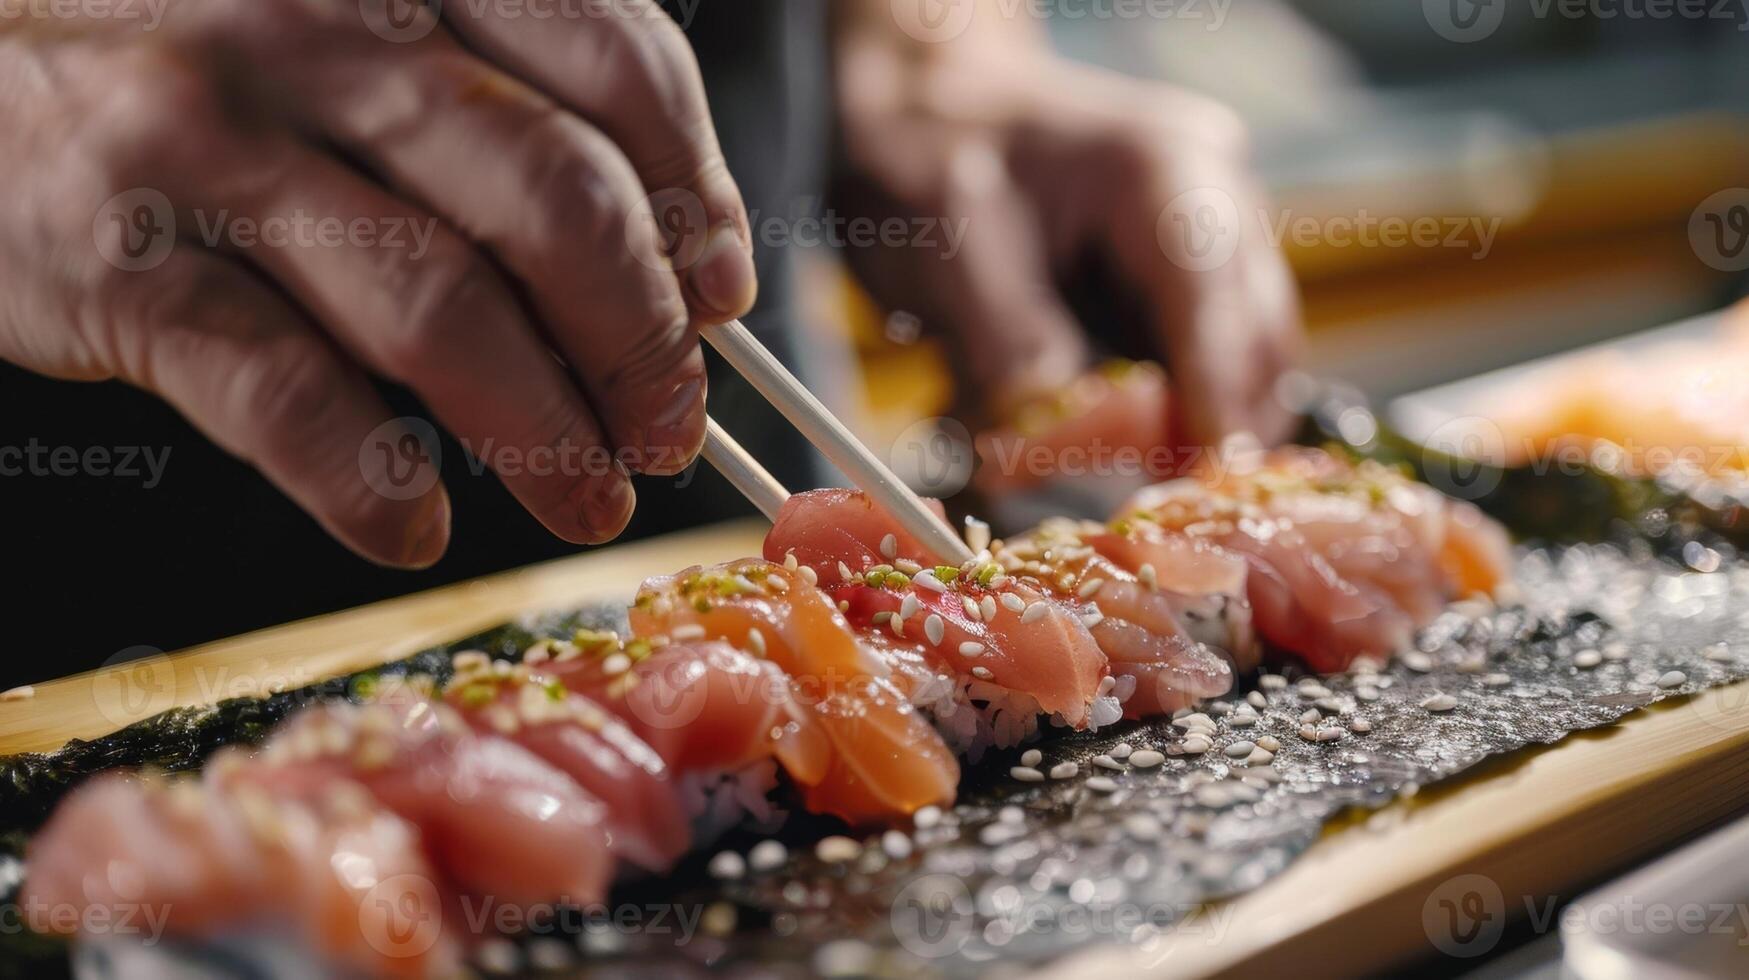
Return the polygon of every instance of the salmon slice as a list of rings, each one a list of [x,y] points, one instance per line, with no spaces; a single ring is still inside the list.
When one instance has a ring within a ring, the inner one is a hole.
[[[1079,379],[1063,391],[1022,406],[1011,423],[979,434],[974,441],[979,463],[973,487],[992,496],[1032,487],[1052,478],[1082,479],[1113,475],[1137,476],[1158,481],[1175,475],[1172,459],[1158,450],[1170,444],[1170,394],[1164,371],[1152,363],[1113,361]]]
[[[473,732],[456,710],[387,681],[381,699],[368,705],[322,704],[305,709],[282,724],[252,765],[234,767],[227,779],[239,785],[274,785],[317,788],[342,780],[355,779],[382,804],[420,829],[427,852],[442,875],[471,899],[525,907],[557,900],[585,903],[601,899],[614,873],[602,804],[567,775],[508,738]]]
[[[890,630],[895,636],[924,644],[933,665],[960,678],[973,678],[1034,699],[1043,712],[1060,716],[1065,723],[1080,729],[1095,721],[1095,703],[1109,674],[1105,656],[1075,612],[1046,599],[1039,589],[1015,579],[992,561],[977,562],[964,568],[927,567],[924,547],[858,490],[828,489],[793,495],[785,505],[766,540],[764,553],[773,561],[792,561],[810,570],[859,631]]]
[[[72,935],[78,922],[96,921],[139,928],[141,935],[155,938],[157,927],[172,936],[212,940],[253,931],[283,932],[344,972],[387,977],[450,976],[462,966],[458,943],[443,927],[444,914],[435,872],[420,852],[418,831],[380,806],[357,784],[342,781],[303,795],[275,786],[222,791],[191,778],[167,779],[106,772],[74,791],[31,843],[20,908],[75,909],[78,917],[46,916],[29,927]]]
[[[810,784],[793,774],[810,809],[838,815],[853,823],[881,822],[909,814],[926,805],[950,803],[957,789],[958,765],[937,734],[891,681],[887,668],[861,648],[837,608],[800,572],[753,558],[706,569],[696,568],[645,582],[629,615],[637,634],[724,641],[774,663],[788,678],[791,697],[828,736],[833,750],[827,770]]]
[[[478,732],[506,737],[566,775],[605,806],[604,824],[611,853],[650,872],[668,870],[689,847],[690,835],[665,759],[620,720],[588,697],[568,689],[557,676],[527,664],[495,664],[478,650],[455,655],[455,673],[443,696]]]
[[[786,674],[775,664],[716,640],[674,641],[664,636],[645,637],[628,642],[611,633],[582,631],[570,642],[539,647],[529,653],[540,671],[557,679],[569,689],[594,697],[656,751],[677,774],[728,772],[775,758],[798,783],[811,784],[821,781],[830,762],[830,742],[819,726],[795,700]]]
[[[1172,481],[1142,490],[1121,510],[1118,525],[1127,525],[1131,540],[1170,541],[1180,537],[1207,542],[1247,559],[1246,589],[1257,631],[1274,646],[1302,657],[1317,671],[1341,671],[1360,656],[1387,657],[1409,646],[1415,630],[1430,621],[1453,598],[1476,593],[1491,594],[1505,581],[1511,561],[1505,532],[1468,505],[1448,499],[1390,469],[1366,460],[1356,466],[1320,450],[1288,447],[1226,470]]]

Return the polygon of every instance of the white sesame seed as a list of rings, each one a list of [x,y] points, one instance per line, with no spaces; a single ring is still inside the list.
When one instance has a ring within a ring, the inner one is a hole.
[[[747,857],[749,866],[756,872],[768,872],[781,867],[788,859],[788,851],[783,843],[774,839],[765,839],[754,845],[749,851]]]
[[[898,559],[893,562],[895,568],[909,576],[915,575],[922,570],[922,566],[918,562],[908,559]]]
[[[1122,760],[1128,758],[1134,750],[1132,746],[1126,742],[1120,742],[1111,750],[1110,755],[1115,759]]]
[[[1259,691],[1252,691],[1247,694],[1247,702],[1256,708],[1261,709],[1266,708],[1268,704],[1268,700],[1266,696]]]
[[[1180,744],[1181,751],[1185,754],[1200,755],[1210,750],[1213,744],[1211,739],[1206,735],[1198,732],[1188,735]]]
[[[1105,618],[1103,613],[1096,604],[1089,604],[1087,611],[1080,616],[1081,623],[1088,629],[1092,629],[1099,625]]]
[[[1672,670],[1659,677],[1656,683],[1660,689],[1670,689],[1679,687],[1687,683],[1688,677],[1684,672],[1677,670]]]
[[[1241,740],[1228,745],[1222,750],[1227,757],[1236,759],[1248,756],[1256,747],[1252,741]]]
[[[968,547],[975,553],[985,551],[991,543],[991,529],[989,524],[969,516],[964,519],[964,538]]]
[[[1433,659],[1427,654],[1420,651],[1410,651],[1403,654],[1400,659],[1409,669],[1423,673],[1430,672],[1435,666]]]
[[[604,676],[613,677],[625,672],[631,667],[631,660],[625,654],[616,652],[603,660],[601,669]]]
[[[913,816],[913,825],[919,829],[929,829],[937,825],[940,821],[942,812],[938,806],[930,805],[920,808]]]
[[[814,568],[810,566],[802,566],[797,571],[799,575],[805,583],[811,587],[817,587],[818,583],[818,575]]]
[[[1322,713],[1316,708],[1310,708],[1300,714],[1299,719],[1302,724],[1314,724],[1322,719]]]
[[[985,652],[985,648],[984,644],[973,641],[966,641],[959,644],[959,652],[963,657],[974,658],[981,656]]]
[[[790,571],[797,571],[799,564],[794,554],[793,549],[786,551],[783,564],[786,569]]]
[[[1443,693],[1438,693],[1421,701],[1421,707],[1428,711],[1437,713],[1450,711],[1456,708],[1458,704],[1456,698],[1451,695]]]
[[[1372,732],[1372,726],[1370,722],[1362,718],[1352,718],[1349,723],[1349,730],[1357,734],[1365,734]]]
[[[932,645],[938,645],[942,643],[945,635],[945,622],[938,614],[932,613],[924,620],[924,629],[927,638]]]
[[[733,851],[724,850],[718,853],[709,861],[708,871],[711,876],[720,880],[732,880],[741,878],[746,872],[746,863],[741,855]]]
[[[1015,766],[1010,769],[1011,777],[1022,782],[1042,782],[1045,777],[1038,769],[1030,766]]]
[[[815,854],[818,859],[830,863],[845,863],[856,859],[861,854],[862,848],[859,842],[847,837],[834,835],[824,838],[816,844]]]
[[[1033,623],[1044,617],[1049,612],[1045,601],[1040,600],[1028,604],[1021,618],[1022,623],[1027,624]]]
[[[1276,674],[1264,674],[1259,677],[1259,687],[1264,690],[1282,690],[1287,686],[1287,682],[1284,676]]]
[[[1096,690],[1096,696],[1101,697],[1105,697],[1112,694],[1117,684],[1117,677],[1109,674],[1102,677]]]
[[[971,672],[973,676],[981,680],[989,680],[993,678],[993,672],[988,668],[980,665],[972,667]]]
[[[845,562],[839,560],[837,567],[841,580],[848,581],[853,577],[851,570]]]
[[[910,837],[898,830],[888,830],[881,836],[881,847],[892,860],[903,860],[911,855],[913,848],[913,843]]]
[[[1316,740],[1320,742],[1331,742],[1340,740],[1344,737],[1344,733],[1342,729],[1334,726],[1325,726],[1318,729],[1316,735]]]
[[[971,596],[961,595],[961,601],[962,607],[968,618],[974,622],[982,621],[982,613],[979,604]]]
[[[1146,587],[1152,590],[1157,588],[1157,572],[1154,566],[1150,563],[1144,563],[1137,569],[1137,577]]]
[[[1060,763],[1052,767],[1049,771],[1050,778],[1056,780],[1070,779],[1079,774],[1079,765],[1073,761]]]
[[[670,631],[670,636],[677,640],[688,640],[702,638],[707,634],[704,626],[694,623],[689,623],[676,627]]]
[[[1302,724],[1299,730],[1299,734],[1303,740],[1318,742],[1318,730],[1315,726],[1308,724]]]
[[[921,608],[921,603],[915,593],[907,593],[902,600],[898,615],[901,619],[913,617]]]
[[[1022,765],[1035,767],[1039,765],[1042,760],[1043,756],[1041,751],[1037,749],[1029,749],[1022,754],[1019,761]]]
[[[1089,598],[1098,592],[1105,582],[1102,578],[1094,577],[1084,581],[1077,590],[1077,597],[1084,599]]]
[[[1355,692],[1358,700],[1372,702],[1380,699],[1381,695],[1378,689],[1371,687],[1358,687]]]
[[[749,645],[755,653],[761,657],[765,656],[767,652],[767,644],[762,632],[756,627],[750,627],[747,638]]]
[[[981,617],[984,621],[993,621],[997,613],[997,603],[993,596],[986,595],[979,602],[979,606]]]
[[[880,550],[883,556],[890,561],[896,558],[898,553],[898,545],[896,537],[891,533],[887,533],[882,539],[880,543]]]
[[[1575,654],[1573,658],[1574,666],[1580,669],[1589,669],[1594,668],[1602,662],[1601,652],[1593,649],[1586,649]]]
[[[1511,682],[1511,678],[1508,674],[1497,672],[1484,675],[1481,682],[1486,686],[1491,687],[1501,687],[1508,686]]]
[[[1102,793],[1112,793],[1118,789],[1117,783],[1108,777],[1096,775],[1088,778],[1084,785],[1091,790]]]
[[[873,613],[872,620],[873,624],[877,626],[882,626],[887,624],[894,616],[893,611],[884,610]]]
[[[1026,609],[1026,602],[1018,596],[1012,593],[1002,593],[999,600],[1002,606],[1015,613],[1023,613]]]
[[[1164,755],[1156,750],[1144,749],[1133,752],[1126,761],[1135,768],[1146,769],[1157,767],[1164,762]]]
[[[1095,765],[1108,770],[1117,771],[1123,771],[1124,765],[1109,755],[1102,754],[1094,757],[1091,761]]]
[[[1715,662],[1729,662],[1735,659],[1731,650],[1725,643],[1715,643],[1704,649],[1704,659]]]
[[[1274,759],[1274,752],[1259,746],[1242,761],[1249,767],[1268,766]]]
[[[916,574],[912,580],[914,586],[938,593],[943,593],[947,592],[947,587],[935,577],[932,571],[924,570]]]

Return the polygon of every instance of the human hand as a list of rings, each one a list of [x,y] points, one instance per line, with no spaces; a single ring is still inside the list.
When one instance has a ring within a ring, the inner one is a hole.
[[[441,17],[407,0],[164,0],[159,20],[33,11],[0,30],[0,151],[8,165],[0,203],[0,356],[45,375],[82,380],[120,379],[162,395],[216,442],[253,464],[349,547],[381,563],[423,567],[443,554],[451,527],[447,495],[427,459],[385,491],[379,467],[398,464],[363,448],[411,438],[370,385],[370,373],[408,385],[469,450],[497,467],[511,492],[553,532],[576,543],[605,541],[622,531],[635,502],[627,470],[664,474],[682,470],[703,443],[705,371],[696,328],[745,313],[756,291],[744,206],[719,149],[694,59],[682,32],[651,0],[619,0],[574,19],[509,15],[500,5],[445,4]],[[684,226],[654,221],[654,212],[679,203]]]

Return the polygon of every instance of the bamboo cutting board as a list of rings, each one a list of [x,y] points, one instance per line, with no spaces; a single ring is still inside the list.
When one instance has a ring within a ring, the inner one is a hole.
[[[1506,922],[1552,909],[1553,900],[1749,807],[1749,681],[1638,712],[1611,728],[1571,737],[1551,748],[1521,751],[1364,819],[1359,816],[1330,828],[1324,839],[1263,888],[1210,911],[1155,945],[1103,949],[1072,956],[1042,972],[1048,977],[1261,975],[1336,976],[1376,971],[1445,949],[1484,956]],[[70,738],[98,736],[167,708],[303,685],[405,656],[528,613],[596,600],[623,600],[645,576],[757,553],[765,525],[747,521],[611,548],[38,685],[34,698],[0,704],[0,754],[53,750]],[[1453,921],[1451,908],[1478,909],[1482,915]]]

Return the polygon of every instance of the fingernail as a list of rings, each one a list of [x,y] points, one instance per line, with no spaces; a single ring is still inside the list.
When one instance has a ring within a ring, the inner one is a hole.
[[[712,311],[730,317],[742,315],[751,308],[757,295],[756,274],[750,253],[742,243],[732,223],[722,223],[712,229],[704,248],[692,268],[689,279],[695,297]]]
[[[421,569],[429,567],[441,559],[447,548],[451,526],[450,502],[446,492],[440,486],[433,495],[428,516],[421,522],[414,525],[417,530],[413,542],[405,555],[404,562],[409,567]]]
[[[672,391],[657,414],[652,417],[646,430],[645,446],[646,462],[642,472],[654,475],[671,475],[685,468],[701,447],[704,433],[703,417],[706,379],[700,375],[680,383]]]
[[[629,521],[635,502],[635,496],[628,474],[615,462],[613,471],[592,480],[586,492],[579,514],[580,523],[599,543],[618,536]]]

